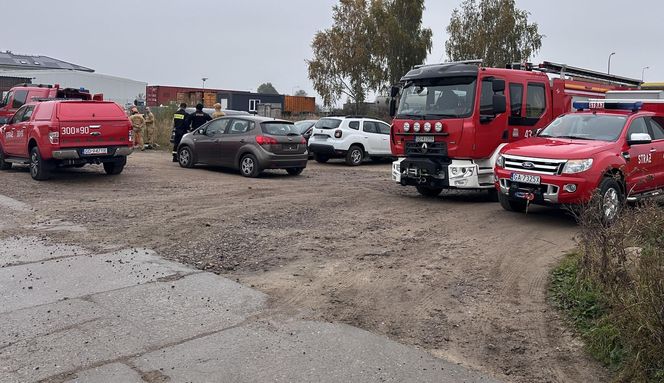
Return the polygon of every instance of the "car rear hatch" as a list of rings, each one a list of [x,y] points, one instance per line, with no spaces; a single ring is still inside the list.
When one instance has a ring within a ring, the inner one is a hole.
[[[304,154],[307,149],[306,141],[294,124],[286,121],[268,121],[260,124],[263,135],[257,137],[258,143],[266,150],[274,154],[287,155],[293,155]]]
[[[57,111],[57,118],[59,122],[60,144],[61,148],[101,148],[96,154],[112,154],[112,148],[120,146],[132,146],[130,138],[131,124],[121,108],[116,104],[112,102],[80,101],[67,101],[59,104]],[[102,148],[109,148],[105,153]]]
[[[313,140],[313,142],[323,143],[329,139],[334,138],[334,133],[336,129],[340,127],[342,120],[337,118],[323,118],[317,122],[314,126],[310,140]]]

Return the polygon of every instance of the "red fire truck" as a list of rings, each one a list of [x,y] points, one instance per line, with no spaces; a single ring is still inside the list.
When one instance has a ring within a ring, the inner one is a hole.
[[[493,173],[495,161],[501,148],[507,144],[531,136],[561,114],[571,111],[573,102],[604,98],[606,91],[634,88],[640,84],[639,80],[616,76],[550,62],[545,62],[536,67],[531,64],[511,65],[507,69],[483,67],[480,60],[419,66],[407,73],[401,80],[400,86],[392,88],[390,111],[394,118],[391,130],[391,151],[399,159],[392,164],[392,179],[402,185],[416,186],[419,193],[425,196],[436,196],[444,189],[481,189],[489,191],[491,199],[497,199]]]
[[[52,85],[34,84],[19,84],[10,89],[0,100],[0,124],[4,124],[21,107],[25,104],[31,102],[36,99],[56,98],[60,99],[103,100],[103,94],[97,94],[93,95],[87,90],[82,88],[78,89],[70,88],[60,88],[59,84]]]

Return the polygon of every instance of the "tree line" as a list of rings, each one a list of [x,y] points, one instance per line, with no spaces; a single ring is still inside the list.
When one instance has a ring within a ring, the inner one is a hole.
[[[367,92],[380,92],[394,84],[415,65],[423,64],[432,48],[432,29],[422,27],[422,16],[425,9],[424,0],[341,0],[332,8],[333,24],[331,28],[316,33],[312,41],[313,58],[307,61],[309,77],[326,106],[334,105],[344,96],[356,104],[364,103]],[[446,30],[449,36],[444,46],[448,61],[483,59],[485,66],[504,66],[509,63],[526,61],[540,50],[544,36],[539,34],[537,23],[528,22],[529,13],[516,7],[515,0],[464,0],[458,8],[454,10]]]

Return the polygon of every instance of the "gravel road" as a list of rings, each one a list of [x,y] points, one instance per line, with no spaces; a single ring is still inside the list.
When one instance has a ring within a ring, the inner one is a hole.
[[[269,294],[273,308],[301,313],[312,319],[348,323],[406,344],[417,345],[433,354],[485,372],[507,382],[607,382],[607,372],[583,354],[582,345],[565,327],[558,315],[546,302],[548,272],[574,244],[577,227],[572,218],[554,210],[534,206],[527,216],[504,212],[497,203],[487,202],[484,193],[447,193],[436,199],[421,198],[413,188],[403,188],[389,181],[390,164],[368,164],[353,169],[336,162],[320,165],[312,162],[302,175],[294,178],[279,170],[257,179],[246,179],[233,172],[217,169],[183,169],[171,162],[169,152],[145,152],[132,155],[123,175],[108,178],[100,168],[90,167],[60,172],[49,182],[33,182],[25,168],[0,173],[3,194],[29,204],[41,218],[37,224],[56,240],[103,251],[115,248],[147,247],[167,258],[219,273]],[[10,225],[4,224],[2,236],[21,235]]]

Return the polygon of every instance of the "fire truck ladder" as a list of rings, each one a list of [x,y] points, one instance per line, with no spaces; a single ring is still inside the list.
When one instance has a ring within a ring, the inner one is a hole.
[[[446,65],[459,64],[467,64],[472,65],[472,64],[476,65],[481,66],[481,65],[483,61],[482,59],[474,59],[470,60],[466,60],[453,62],[448,62],[429,64],[425,64],[417,65],[413,66],[413,69],[417,69],[425,67],[436,66]]]
[[[618,85],[632,87],[636,87],[640,86],[642,82],[640,80],[619,76],[612,75],[605,73],[569,66],[565,64],[554,63],[545,61],[537,67],[532,69],[545,73],[558,74],[564,79],[566,75],[578,79],[584,79],[596,82],[608,83]]]

